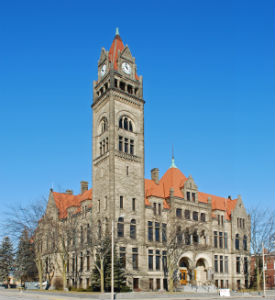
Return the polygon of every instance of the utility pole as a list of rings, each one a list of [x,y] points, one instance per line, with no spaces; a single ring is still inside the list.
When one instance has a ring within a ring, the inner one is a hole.
[[[265,289],[266,291],[265,275],[265,259],[264,254],[265,256],[264,251],[264,243],[262,243],[262,259],[263,263],[262,261],[263,265],[263,297],[266,297],[266,293]]]
[[[111,233],[112,238],[111,253],[111,300],[114,300],[114,222],[112,219],[112,235]]]

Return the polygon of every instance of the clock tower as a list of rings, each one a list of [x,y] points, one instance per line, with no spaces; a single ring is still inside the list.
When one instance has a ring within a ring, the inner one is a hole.
[[[100,234],[104,234],[105,230],[110,230],[111,222],[114,221],[114,229],[116,244],[120,247],[125,249],[126,257],[132,258],[132,251],[136,251],[142,255],[145,235],[144,230],[145,209],[144,202],[144,108],[142,76],[138,76],[136,64],[128,46],[124,45],[117,30],[109,52],[102,48],[98,66],[98,80],[93,82],[93,101],[92,108],[93,112],[92,165],[93,200],[92,219],[94,226]]]

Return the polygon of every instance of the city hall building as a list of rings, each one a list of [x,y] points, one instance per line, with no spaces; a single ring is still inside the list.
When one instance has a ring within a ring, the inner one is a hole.
[[[105,234],[110,235],[112,222],[114,222],[115,242],[116,251],[127,276],[127,284],[134,290],[166,290],[172,275],[176,286],[183,289],[192,286],[230,288],[237,289],[248,285],[250,248],[250,220],[240,196],[236,199],[226,198],[206,193],[198,189],[195,179],[187,176],[177,168],[173,157],[171,166],[160,179],[158,168],[154,168],[149,179],[144,179],[144,116],[143,79],[138,73],[135,59],[117,31],[109,51],[102,48],[98,64],[98,78],[93,84],[93,97],[92,110],[93,114],[92,155],[92,189],[85,180],[81,182],[80,193],[76,195],[69,189],[64,194],[50,190],[46,216],[54,216],[60,224],[66,224],[70,218],[76,219],[77,228],[75,232],[74,247],[68,248],[66,263],[57,263],[62,255],[54,253],[55,239],[51,236],[53,228],[49,227],[42,235],[42,228],[47,226],[42,218],[37,234],[41,233],[42,237],[37,248],[40,252],[43,269],[43,279],[50,278],[53,284],[58,277],[65,276],[67,285],[86,288],[91,285],[91,274],[94,267],[95,245]]]

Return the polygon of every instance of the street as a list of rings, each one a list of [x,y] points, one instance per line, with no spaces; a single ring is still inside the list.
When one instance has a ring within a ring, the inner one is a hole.
[[[104,300],[110,299],[110,294],[103,294],[75,293],[53,292],[28,291],[8,290],[0,290],[0,300],[20,300],[18,299],[35,300],[39,299],[44,300],[61,300],[84,299],[100,299]],[[135,299],[150,300],[154,299],[171,300],[178,300],[183,299],[187,300],[204,299],[220,299],[224,298],[217,295],[196,294],[166,293],[155,293],[137,293],[121,294],[117,295],[116,299],[128,299],[130,300]],[[244,300],[252,299],[259,300],[264,298],[262,296],[255,293],[250,295],[247,294],[243,295],[239,293],[227,298],[237,299]],[[270,299],[275,300],[275,291],[268,291],[266,295],[265,299]]]

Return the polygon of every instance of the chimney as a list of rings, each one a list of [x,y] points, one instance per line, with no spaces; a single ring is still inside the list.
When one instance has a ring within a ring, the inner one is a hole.
[[[157,168],[155,168],[151,170],[151,179],[157,184],[159,184],[159,169]]]
[[[73,195],[73,190],[67,189],[66,192],[66,194],[71,195]]]
[[[231,194],[230,196],[229,194],[228,199],[232,200]]]
[[[88,190],[88,182],[86,181],[82,181],[80,182],[81,186],[81,194],[82,194],[86,191]]]

